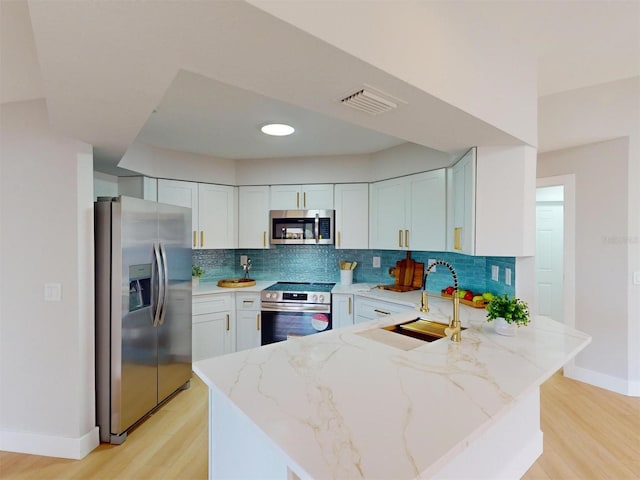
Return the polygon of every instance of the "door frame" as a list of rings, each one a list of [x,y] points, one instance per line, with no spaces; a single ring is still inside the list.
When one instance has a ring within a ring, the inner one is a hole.
[[[564,186],[563,243],[563,322],[567,327],[575,328],[575,174],[563,175],[537,178],[536,184],[536,188],[555,186]]]

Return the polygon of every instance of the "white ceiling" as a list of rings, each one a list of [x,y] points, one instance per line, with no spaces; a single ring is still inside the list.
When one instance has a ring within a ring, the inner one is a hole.
[[[451,109],[432,97],[242,2],[94,2],[0,1],[0,100],[4,102],[46,97],[51,121],[60,130],[94,145],[102,167],[112,167],[135,139],[160,147],[230,158],[245,158],[366,153],[409,141],[452,153],[472,144],[506,144],[518,142],[506,133]],[[640,75],[640,1],[457,1],[438,3],[499,32],[538,57],[540,95],[545,95],[633,76]],[[358,86],[365,80],[410,102],[408,107],[376,118],[362,118],[362,114],[325,103]],[[257,126],[277,118],[297,123],[299,133],[287,143],[257,135]],[[267,48],[265,38],[288,45],[286,51]],[[424,111],[446,118],[445,122],[425,122]],[[256,92],[273,92],[272,99]],[[332,115],[319,115],[312,111],[321,110]]]

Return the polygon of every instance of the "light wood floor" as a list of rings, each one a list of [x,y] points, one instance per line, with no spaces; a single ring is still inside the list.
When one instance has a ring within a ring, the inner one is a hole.
[[[523,480],[572,480],[605,479],[609,480],[640,479],[640,398],[630,398],[568,379],[557,373],[542,388],[542,429],[544,433],[544,453],[525,475]],[[134,431],[122,446],[102,445],[80,461],[68,460],[4,452],[0,452],[0,480],[24,479],[34,480],[63,479],[173,479],[186,480],[207,479],[207,392],[203,383],[194,375],[191,388],[180,393]]]

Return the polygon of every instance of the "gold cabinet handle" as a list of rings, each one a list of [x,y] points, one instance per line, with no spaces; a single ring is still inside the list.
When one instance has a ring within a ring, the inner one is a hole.
[[[259,312],[256,316],[256,330],[259,331],[260,329],[260,314]]]
[[[193,248],[196,248],[197,246],[197,232],[195,229],[193,232]]]
[[[267,246],[266,239],[266,231],[263,231],[263,247],[267,248],[265,247]]]
[[[306,192],[304,192],[303,195],[303,207],[306,208]]]
[[[409,231],[407,228],[405,231],[405,247],[408,248],[409,248]]]
[[[402,247],[402,230],[398,230],[398,245],[401,249]]]
[[[200,247],[204,247],[204,231],[200,231]]]
[[[390,315],[390,312],[383,311],[378,309],[374,309],[374,312],[384,315]]]
[[[340,247],[341,245],[341,233],[339,230],[337,233],[337,246]]]
[[[296,194],[296,203],[298,209],[300,206],[300,194],[298,191]]]
[[[454,250],[462,250],[461,243],[461,237],[462,227],[455,227],[454,230]]]
[[[350,297],[348,297],[348,314],[351,315],[352,311],[352,298]]]
[[[228,314],[226,314],[226,331],[229,331],[230,329],[230,315]]]

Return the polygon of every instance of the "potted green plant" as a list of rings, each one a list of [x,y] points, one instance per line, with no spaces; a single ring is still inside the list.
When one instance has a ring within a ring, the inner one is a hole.
[[[198,286],[200,277],[204,276],[205,270],[201,267],[193,264],[192,269],[192,286]]]
[[[521,326],[525,326],[529,324],[529,312],[527,303],[521,299],[504,294],[503,296],[494,296],[486,306],[487,318],[488,322],[495,321],[494,325],[496,332],[503,335],[512,336],[517,333],[517,328]]]

